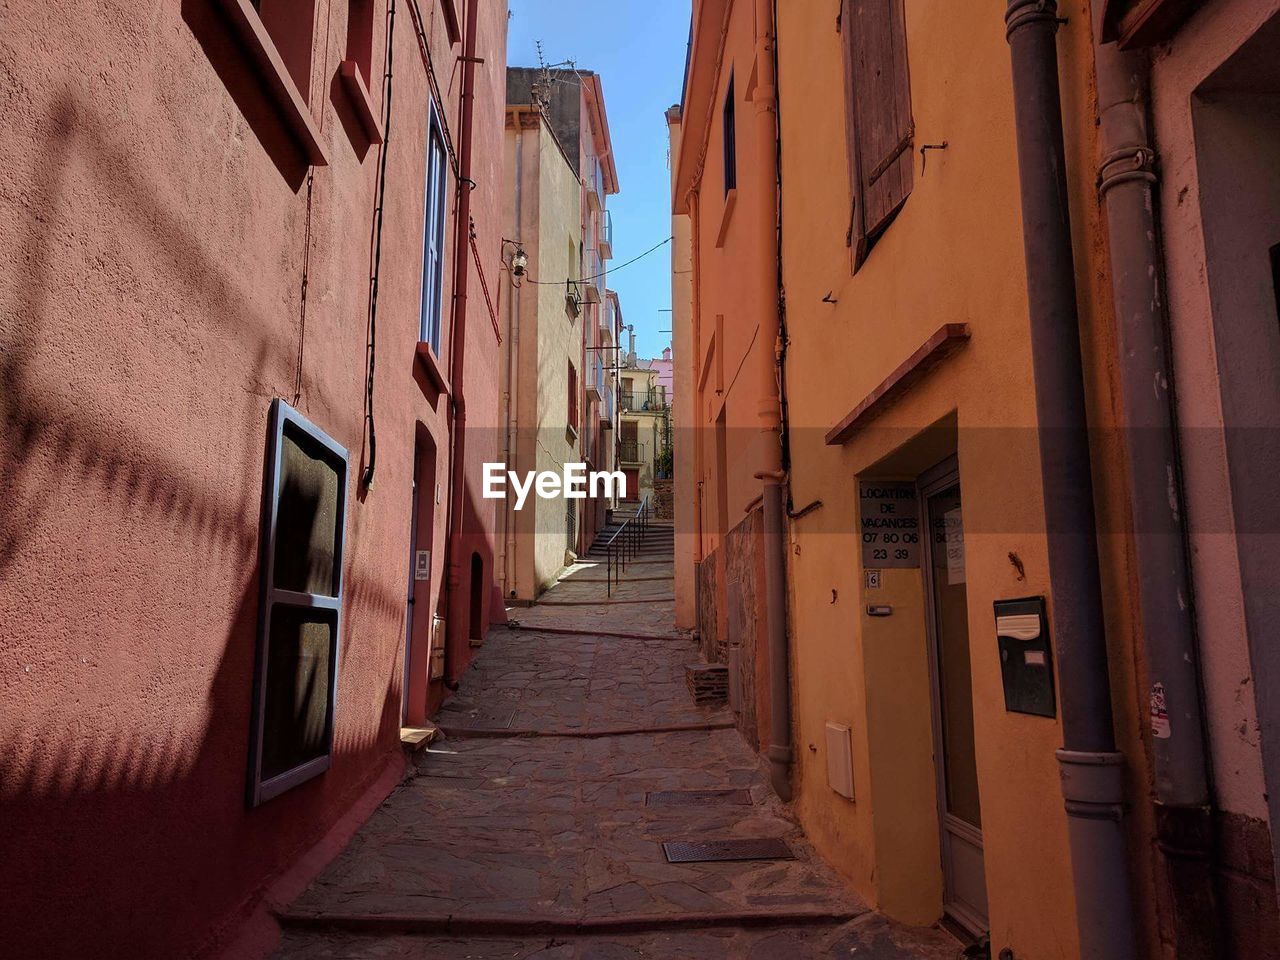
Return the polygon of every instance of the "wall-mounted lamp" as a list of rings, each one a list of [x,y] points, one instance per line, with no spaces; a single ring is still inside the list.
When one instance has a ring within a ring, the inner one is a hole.
[[[525,274],[528,264],[528,257],[522,247],[517,247],[511,261],[512,273],[514,277],[519,277]]]

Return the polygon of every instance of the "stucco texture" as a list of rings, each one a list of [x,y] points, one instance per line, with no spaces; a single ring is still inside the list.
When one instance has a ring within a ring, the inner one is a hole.
[[[511,293],[513,305],[504,317],[509,328],[518,321],[515,383],[507,388],[518,410],[515,455],[506,467],[522,476],[529,471],[552,471],[559,475],[565,463],[583,461],[578,438],[568,431],[568,370],[571,363],[578,373],[579,391],[586,375],[582,365],[583,327],[587,314],[584,304],[575,315],[566,308],[566,280],[579,278],[579,245],[581,241],[581,183],[549,127],[532,113],[516,114],[506,130],[508,193],[513,199],[519,189],[519,223],[512,199],[507,211],[512,234],[521,241],[529,258],[529,276]],[[552,583],[567,562],[566,502],[563,498],[543,499],[532,492],[519,512],[510,507],[508,516],[515,529],[515,597],[532,600]],[[518,319],[511,314],[518,300]]]
[[[355,479],[370,457],[363,432],[371,243],[378,150],[367,142],[336,72],[346,44],[346,4],[319,2],[310,83],[303,92],[330,159],[310,171],[218,4],[185,0],[180,4],[9,5],[0,15],[0,101],[9,135],[0,140],[0,212],[9,242],[0,247],[0,465],[6,500],[0,523],[0,794],[5,822],[0,879],[7,953],[24,957],[173,957],[213,944],[279,871],[319,838],[387,766],[401,763],[398,743],[413,440],[418,424],[435,436],[447,468],[443,401],[429,402],[414,376],[421,255],[427,82],[406,6],[401,3],[395,37],[395,108],[382,242],[374,403],[379,442],[374,485],[360,492]],[[288,400],[351,452],[333,766],[328,772],[253,810],[244,801],[259,583],[258,544],[267,415],[274,396]],[[503,60],[506,4],[483,8],[481,55]],[[427,38],[438,64],[451,49],[439,12],[425,2]],[[374,76],[382,75],[385,4],[376,4]],[[472,381],[478,396],[495,380],[482,361]],[[479,229],[497,256],[492,220]],[[470,330],[494,338],[487,317]],[[382,113],[382,92],[374,82],[373,110]]]
[[[962,494],[974,722],[992,951],[1008,946],[1019,956],[1072,957],[1077,953],[1070,861],[1055,752],[1062,742],[1058,722],[1005,711],[992,613],[994,599],[1042,594],[1052,601],[1042,513],[1008,52],[1000,12],[943,11],[907,0],[906,26],[915,145],[948,142],[924,162],[916,152],[914,185],[907,203],[854,276],[846,240],[850,211],[843,98],[828,96],[833,77],[841,76],[841,39],[828,20],[781,6],[778,32],[783,201],[783,263],[789,342],[787,373],[795,508],[821,499],[823,506],[794,524],[789,554],[800,814],[817,843],[880,907],[908,922],[932,923],[942,910],[922,571],[886,570],[879,590],[864,589],[857,531],[857,478],[912,479],[951,453],[957,453]],[[1111,426],[1112,377],[1105,265],[1100,255],[1093,191],[1091,40],[1080,4],[1065,4],[1059,43],[1077,262],[1090,418],[1099,427]],[[1095,462],[1117,725],[1130,765],[1131,796],[1146,796],[1131,650],[1133,628],[1123,602],[1130,574],[1122,530],[1125,490],[1114,430],[1096,433]],[[825,433],[945,323],[968,323],[972,339],[842,447],[825,444]],[[823,740],[826,720],[852,728],[856,802],[851,804],[827,787]],[[890,618],[869,618],[859,612],[869,603],[892,605]],[[1146,832],[1141,811],[1134,819],[1135,838]]]

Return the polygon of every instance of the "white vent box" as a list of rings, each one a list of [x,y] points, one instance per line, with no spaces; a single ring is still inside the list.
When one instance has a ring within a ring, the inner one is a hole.
[[[852,769],[850,727],[829,721],[825,724],[828,777],[829,785],[833,791],[850,800],[854,800],[854,791]]]

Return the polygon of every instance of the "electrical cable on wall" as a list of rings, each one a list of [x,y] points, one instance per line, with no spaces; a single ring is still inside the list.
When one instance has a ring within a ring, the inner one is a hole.
[[[376,434],[373,404],[376,342],[376,322],[380,267],[382,230],[385,199],[387,157],[391,134],[392,82],[392,68],[396,3],[390,0],[386,66],[384,81],[384,102],[383,141],[380,147],[380,154],[375,217],[375,236],[373,268],[371,278],[369,320],[369,332],[365,416],[368,431],[369,455],[362,482],[367,491],[372,485],[376,462]]]
[[[300,321],[299,338],[295,374],[294,391],[291,406],[298,407],[302,390],[304,351],[306,332],[307,310],[313,205],[314,167],[308,171],[303,263],[300,297]]]
[[[429,44],[424,27],[421,11],[417,0],[408,0],[411,19],[414,27],[420,55],[427,73],[428,83],[439,111],[438,121],[450,162],[450,166],[455,176],[459,176],[459,164],[447,118],[443,109],[445,101],[441,92],[430,51]]]

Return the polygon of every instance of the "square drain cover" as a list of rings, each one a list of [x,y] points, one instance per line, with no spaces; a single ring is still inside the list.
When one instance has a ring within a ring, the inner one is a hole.
[[[681,790],[650,792],[646,795],[646,806],[666,806],[689,805],[699,806],[712,805],[737,805],[748,806],[752,804],[750,793],[747,789],[727,789],[723,790]]]
[[[510,729],[515,716],[515,709],[506,711],[492,712],[478,715],[474,712],[462,719],[462,723],[452,724],[458,730],[501,730]],[[438,721],[447,726],[451,725],[446,717]]]
[[[668,863],[760,860],[795,859],[794,854],[784,840],[776,838],[760,838],[707,841],[701,842],[684,841],[664,842],[662,846]]]

